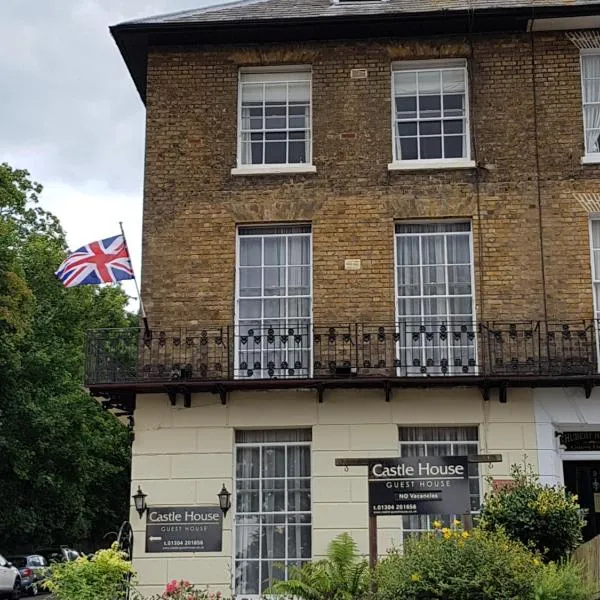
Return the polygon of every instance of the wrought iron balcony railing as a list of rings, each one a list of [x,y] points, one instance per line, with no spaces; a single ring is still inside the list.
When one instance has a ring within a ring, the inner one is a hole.
[[[477,324],[469,322],[400,321],[388,324],[369,324],[359,323],[340,325],[309,324],[224,326],[152,332],[149,337],[137,329],[109,329],[89,331],[87,339],[85,376],[87,385],[123,384],[178,381],[227,381],[245,379],[317,379],[353,377],[380,377],[384,378],[470,376],[514,378],[528,376],[555,377],[577,375],[593,376],[597,374],[596,325],[593,321],[504,323],[492,322]]]

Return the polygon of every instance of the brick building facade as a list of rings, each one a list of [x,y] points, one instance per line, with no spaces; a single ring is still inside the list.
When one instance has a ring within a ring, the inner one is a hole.
[[[359,468],[346,472],[333,465],[336,457],[500,453],[503,461],[471,472],[471,504],[475,512],[483,492],[483,474],[505,478],[511,463],[529,461],[549,483],[565,481],[591,502],[600,455],[593,444],[573,451],[559,435],[600,429],[593,274],[595,219],[600,213],[600,159],[595,108],[596,96],[599,2],[470,3],[424,1],[418,11],[403,0],[351,2],[265,0],[239,3],[123,24],[112,30],[147,109],[142,290],[152,334],[136,337],[134,365],[120,370],[104,355],[109,337],[102,332],[90,335],[88,385],[111,406],[125,407],[136,419],[132,487],[143,486],[151,506],[213,505],[222,483],[234,492],[232,513],[224,521],[223,552],[153,553],[144,548],[144,520],[132,514],[136,540],[134,558],[144,590],[157,591],[166,580],[181,577],[247,597],[258,596],[279,573],[274,563],[294,564],[321,555],[334,534],[348,530],[367,551],[367,483]],[[379,551],[430,524],[428,516],[380,518]],[[272,476],[281,481],[287,498],[278,505],[278,485],[266,486]],[[600,522],[593,512],[585,535],[595,534]]]

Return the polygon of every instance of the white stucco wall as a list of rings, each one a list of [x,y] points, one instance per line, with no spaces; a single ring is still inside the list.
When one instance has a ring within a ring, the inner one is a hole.
[[[135,441],[133,447],[132,494],[141,484],[149,505],[215,505],[222,483],[233,492],[234,429],[312,427],[312,536],[313,558],[323,554],[330,540],[342,531],[350,532],[366,555],[368,547],[367,530],[368,520],[366,467],[345,469],[333,466],[336,457],[381,457],[398,455],[398,425],[433,426],[478,425],[481,453],[502,453],[503,463],[494,465],[491,472],[485,464],[482,471],[501,478],[507,476],[510,463],[527,461],[537,467],[537,445],[533,406],[533,393],[529,390],[509,390],[507,404],[500,404],[496,396],[486,403],[477,389],[437,390],[397,390],[387,404],[382,390],[326,390],[324,403],[318,404],[315,391],[234,392],[230,395],[226,407],[220,404],[218,396],[211,394],[193,394],[191,408],[171,407],[166,395],[139,395],[135,415]],[[235,506],[224,520],[222,553],[193,553],[145,554],[145,521],[132,509],[131,520],[135,533],[134,562],[143,593],[161,592],[166,581],[182,578],[223,591],[226,595],[230,592],[232,565],[232,525],[235,512]],[[379,549],[381,553],[400,540],[400,517],[381,517],[379,521]]]
[[[600,390],[594,389],[590,397],[586,399],[582,388],[539,388],[534,391],[534,404],[538,453],[539,473],[543,482],[550,485],[563,485],[563,459],[580,459],[585,460],[594,458],[600,461],[600,452],[595,454],[574,452],[563,453],[559,446],[559,439],[554,433],[558,431],[575,431],[598,430],[600,426]]]

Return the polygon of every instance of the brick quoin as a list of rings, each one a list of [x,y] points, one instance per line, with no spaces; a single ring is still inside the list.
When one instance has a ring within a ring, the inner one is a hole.
[[[600,166],[582,166],[583,140],[579,51],[561,32],[461,38],[232,46],[152,48],[149,55],[147,82],[147,135],[143,246],[143,294],[153,328],[231,324],[234,312],[236,225],[251,223],[310,222],[313,233],[314,322],[327,325],[352,321],[391,322],[394,318],[394,222],[407,219],[462,218],[472,220],[478,321],[593,318],[589,246],[588,215],[573,195],[599,191]],[[392,160],[391,101],[391,62],[435,58],[467,57],[469,67],[472,156],[488,169],[387,171]],[[236,166],[238,69],[245,66],[310,64],[313,75],[313,161],[318,173],[299,175],[232,176],[231,169]],[[362,259],[360,271],[344,271],[345,258]],[[367,69],[367,79],[351,79],[350,69]]]

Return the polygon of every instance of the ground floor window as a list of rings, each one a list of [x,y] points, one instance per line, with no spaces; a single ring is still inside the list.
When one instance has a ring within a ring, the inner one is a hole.
[[[400,457],[439,456],[458,456],[472,454],[477,454],[479,450],[477,426],[461,426],[457,427],[399,427],[399,435]],[[463,515],[418,515],[403,517],[403,536],[419,533],[431,529],[431,523],[435,520],[439,520],[448,525],[456,518],[461,519]],[[477,464],[469,464],[469,473],[471,508],[471,512],[478,512],[481,503],[479,470]]]
[[[265,593],[273,581],[286,578],[290,565],[301,565],[311,559],[311,446],[312,434],[310,429],[293,430],[236,430],[235,511],[235,594],[243,596],[259,596]]]

